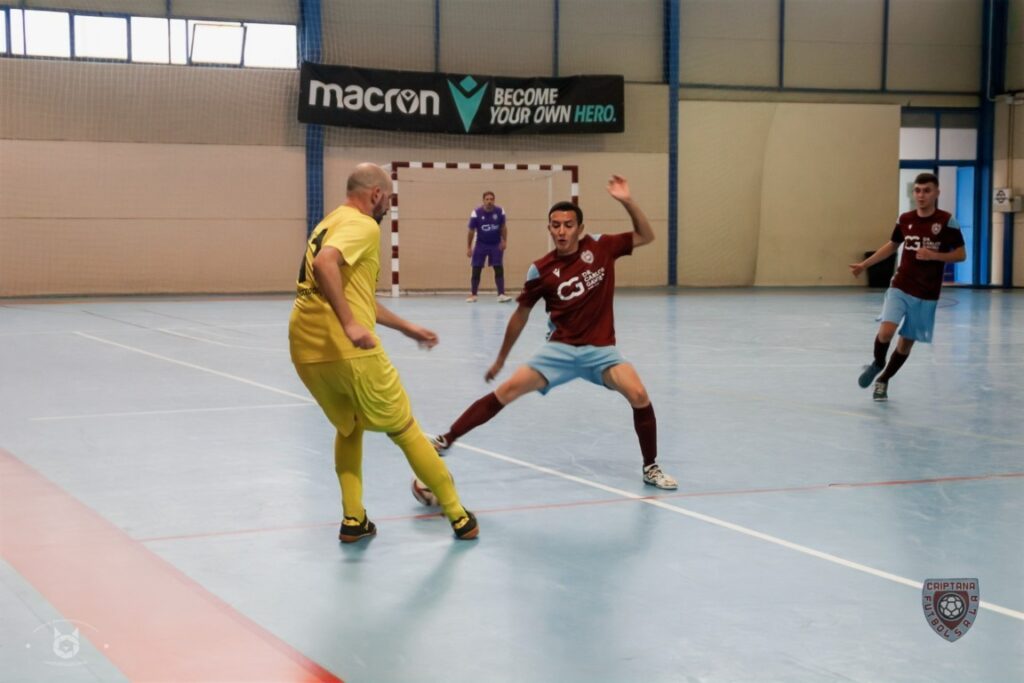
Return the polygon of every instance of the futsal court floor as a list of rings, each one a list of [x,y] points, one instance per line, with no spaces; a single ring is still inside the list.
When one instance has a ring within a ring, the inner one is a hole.
[[[332,454],[333,431],[295,375],[287,353],[288,296],[0,301],[0,680],[5,682],[94,681],[265,681],[599,683],[683,681],[835,681],[1010,682],[1024,676],[1024,292],[947,289],[940,303],[934,345],[918,345],[880,405],[855,380],[871,352],[882,292],[852,289],[619,291],[616,303],[617,344],[645,380],[658,418],[660,463],[681,482],[677,493],[644,487],[630,409],[620,395],[580,381],[520,400],[458,443],[446,459],[464,502],[479,518],[482,536],[474,542],[454,541],[448,523],[411,498],[406,460],[386,436],[369,434],[364,445],[365,501],[379,536],[350,546],[337,542],[340,506]],[[428,353],[389,329],[381,333],[425,431],[443,430],[472,402],[491,389],[482,379],[500,344],[511,306],[486,295],[474,306],[454,294],[381,299],[402,316],[438,331],[442,343]],[[932,632],[921,609],[922,580],[977,577],[982,604],[973,627],[954,644]],[[543,343],[544,313],[537,307],[501,378]]]

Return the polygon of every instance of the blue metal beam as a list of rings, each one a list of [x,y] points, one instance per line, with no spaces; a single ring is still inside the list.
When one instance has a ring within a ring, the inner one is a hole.
[[[889,26],[890,18],[890,0],[884,0],[883,5],[882,48],[881,71],[880,87],[881,91],[887,91],[888,46]]]
[[[560,29],[560,0],[553,0],[553,37],[552,60],[553,65],[552,70],[552,77],[559,77],[559,51]]]
[[[324,131],[322,125],[306,124],[306,207],[307,233],[311,233],[324,216],[324,199],[323,195],[324,179],[323,157],[324,153]],[[300,0],[299,28],[299,50],[300,68],[302,62],[319,62],[321,58],[322,34],[321,0]]]
[[[678,282],[678,195],[680,76],[679,70],[680,48],[680,0],[664,0],[664,79],[668,86],[668,226],[668,285],[676,286]]]
[[[779,9],[778,13],[779,17],[778,38],[778,88],[784,88],[785,40],[785,0],[778,0],[779,4]]]

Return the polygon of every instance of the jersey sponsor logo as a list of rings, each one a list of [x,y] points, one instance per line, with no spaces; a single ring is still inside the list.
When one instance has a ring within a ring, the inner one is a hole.
[[[582,295],[585,293],[586,289],[579,276],[575,276],[560,284],[555,292],[562,301],[567,301]]]
[[[975,623],[980,603],[979,582],[977,578],[954,578],[952,579],[925,579],[922,588],[922,608],[929,626],[940,636],[950,642],[954,642],[964,635]]]
[[[564,301],[570,300],[582,295],[586,292],[594,289],[603,282],[605,274],[605,269],[603,267],[595,271],[587,270],[576,276],[575,276],[560,284],[556,291],[559,298]],[[556,268],[555,276],[559,275]]]
[[[592,264],[594,260],[593,253],[589,250],[585,250],[581,253],[580,257],[582,261],[588,264]]]
[[[912,235],[906,237],[904,243],[904,249],[911,251],[916,251],[922,248],[938,251],[941,249],[941,243],[937,241],[933,240],[926,236],[920,236]]]

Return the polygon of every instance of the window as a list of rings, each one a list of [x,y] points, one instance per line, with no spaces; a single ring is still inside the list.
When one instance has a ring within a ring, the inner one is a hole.
[[[24,19],[22,10],[11,9],[9,12],[10,34],[10,54],[24,55]]]
[[[187,65],[194,64],[296,69],[298,61],[297,48],[297,25],[131,16],[109,16],[86,13],[43,10],[4,9],[0,6],[0,55],[119,60],[141,63]]]
[[[245,44],[244,65],[250,67],[289,68],[293,69],[297,67],[297,27],[292,25],[282,25],[247,23]]]
[[[64,12],[24,10],[24,54],[36,56],[59,57],[70,57],[70,18],[68,13]]]
[[[191,62],[195,63],[237,65],[241,65],[245,30],[239,22],[221,22],[188,20],[189,39],[188,43]]]
[[[187,64],[188,42],[186,34],[186,20],[174,19],[170,21],[170,55],[172,64]]]
[[[127,19],[123,18],[76,15],[74,19],[75,57],[127,60],[128,56],[128,45],[127,36],[128,24]]]
[[[133,62],[169,64],[169,32],[168,19],[140,17],[131,17],[131,37],[132,51],[131,58]]]

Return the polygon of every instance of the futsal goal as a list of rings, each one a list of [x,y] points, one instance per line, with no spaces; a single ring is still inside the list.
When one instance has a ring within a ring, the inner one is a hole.
[[[377,287],[396,297],[403,291],[463,291],[469,288],[470,267],[467,252],[468,223],[471,211],[481,204],[483,192],[494,192],[497,205],[503,208],[507,216],[508,247],[504,255],[505,276],[508,289],[514,292],[520,285],[530,264],[551,249],[546,227],[548,210],[555,202],[567,200],[579,203],[579,169],[577,165],[521,163],[393,161],[385,165],[393,181],[389,229],[382,229],[382,256],[391,253],[390,261],[382,257],[382,273]],[[493,288],[493,274],[488,267],[482,277],[481,292]]]

